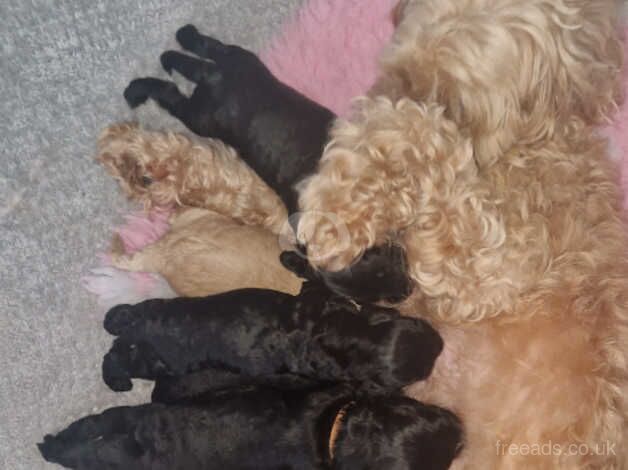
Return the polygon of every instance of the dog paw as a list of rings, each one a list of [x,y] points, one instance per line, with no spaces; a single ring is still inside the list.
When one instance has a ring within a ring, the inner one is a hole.
[[[133,386],[132,382],[129,378],[121,377],[115,377],[103,375],[103,380],[110,389],[115,392],[127,392],[132,390]]]
[[[176,32],[176,36],[177,42],[185,48],[191,47],[195,44],[198,39],[199,33],[198,29],[192,24],[189,24],[182,27]]]
[[[164,70],[170,75],[171,75],[174,68],[174,63],[176,60],[177,53],[173,51],[165,51],[160,57],[160,62]]]
[[[136,79],[130,82],[130,83],[124,91],[123,95],[129,107],[133,109],[143,104],[147,101],[150,96],[150,91],[146,84],[144,79]]]
[[[114,307],[107,312],[104,322],[104,327],[106,331],[115,336],[120,336],[126,331],[132,328],[138,318],[136,313],[131,305],[119,305]]]

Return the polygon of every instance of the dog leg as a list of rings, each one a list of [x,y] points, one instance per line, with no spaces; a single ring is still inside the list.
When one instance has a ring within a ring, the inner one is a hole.
[[[286,209],[276,194],[241,160],[233,149],[216,140],[209,139],[202,145],[181,134],[148,131],[131,124],[121,124],[107,127],[99,139],[97,160],[103,164],[108,172],[118,180],[128,195],[144,202],[145,206],[158,205],[181,205],[205,208],[235,219],[244,224],[264,227],[276,233],[280,231],[287,217]]]
[[[142,449],[132,436],[135,425],[145,414],[146,406],[137,407],[121,407],[108,409],[99,415],[87,416],[73,423],[55,436],[45,435],[44,442],[37,444],[40,452],[46,461],[57,463],[66,467],[81,470],[106,468],[111,469],[123,469],[136,468],[137,460],[141,455]]]
[[[187,25],[177,30],[176,37],[178,42],[182,48],[204,58],[216,61],[228,55],[230,50],[235,50],[249,52],[236,46],[228,46],[217,40],[208,36],[201,35],[193,25]]]
[[[194,105],[192,101],[180,92],[177,86],[172,82],[155,78],[148,77],[133,80],[124,91],[124,97],[130,107],[133,109],[145,103],[149,98],[155,100],[158,104],[172,115],[178,119],[185,122],[189,121],[189,116],[193,115]]]

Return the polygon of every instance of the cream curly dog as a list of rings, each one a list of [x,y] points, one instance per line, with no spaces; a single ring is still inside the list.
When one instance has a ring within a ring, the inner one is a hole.
[[[444,336],[447,350],[429,381],[409,388],[409,395],[453,409],[462,417],[468,432],[467,450],[453,467],[471,469],[628,469],[628,277],[626,228],[622,220],[616,168],[607,162],[606,144],[594,131],[617,106],[622,53],[616,27],[618,4],[611,0],[408,0],[398,6],[398,29],[382,60],[382,75],[369,96],[358,101],[350,119],[337,121],[317,174],[308,181],[299,198],[303,216],[298,230],[320,268],[340,269],[371,246],[393,237],[405,247],[417,290],[402,308],[410,314],[420,308]],[[334,212],[347,224],[352,241],[348,249],[338,249],[335,228],[308,216],[308,211]]]

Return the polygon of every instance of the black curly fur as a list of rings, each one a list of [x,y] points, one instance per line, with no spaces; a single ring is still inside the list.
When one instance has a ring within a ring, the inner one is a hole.
[[[396,310],[366,305],[360,309],[352,302],[332,293],[319,282],[306,281],[300,294],[296,296],[263,289],[244,289],[202,298],[184,298],[146,301],[134,306],[126,305],[115,307],[108,312],[104,323],[106,330],[117,337],[103,362],[103,378],[113,390],[123,391],[131,389],[131,378],[151,379],[180,376],[205,370],[219,369],[255,380],[298,382],[305,378],[319,382],[351,382],[364,389],[379,393],[397,390],[410,383],[427,377],[443,347],[442,340],[436,331],[425,321],[400,316]],[[215,380],[219,383],[225,379],[222,375]]]
[[[282,392],[268,388],[251,387],[223,393],[215,393],[194,404],[163,405],[159,404],[112,408],[99,415],[88,416],[77,421],[56,435],[47,435],[38,447],[45,460],[78,470],[401,470],[446,470],[459,451],[463,440],[461,424],[454,415],[443,409],[422,404],[404,397],[356,398],[342,388]],[[340,409],[346,407],[346,413],[331,457],[329,446],[331,428]]]

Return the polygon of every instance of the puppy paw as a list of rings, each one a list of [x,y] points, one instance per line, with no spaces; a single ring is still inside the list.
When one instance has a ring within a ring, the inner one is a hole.
[[[44,437],[43,442],[37,444],[40,453],[45,460],[49,462],[56,462],[63,454],[65,450],[65,446],[60,440],[49,434]]]
[[[177,42],[185,48],[190,47],[195,44],[198,39],[200,33],[196,27],[191,24],[189,24],[182,27],[176,32],[176,36]]]
[[[105,316],[104,322],[103,324],[106,331],[115,336],[120,336],[133,327],[137,322],[138,318],[137,314],[134,310],[133,306],[129,305],[119,305],[109,310]]]
[[[164,70],[170,75],[171,75],[174,68],[174,63],[176,59],[175,58],[177,54],[173,51],[167,51],[162,53],[160,57],[160,62]]]
[[[145,79],[136,79],[130,82],[130,83],[124,91],[123,95],[129,107],[133,109],[143,104],[147,101],[150,96],[150,91],[146,84]]]
[[[103,370],[103,380],[110,389],[115,392],[123,392],[132,391],[133,387],[132,381],[127,377],[117,376],[107,371]]]
[[[121,352],[120,341],[116,339],[112,348],[104,357],[102,365],[102,378],[106,385],[112,390],[116,392],[123,392],[130,391],[133,387],[129,371],[123,366],[128,363],[128,351],[125,350]]]

